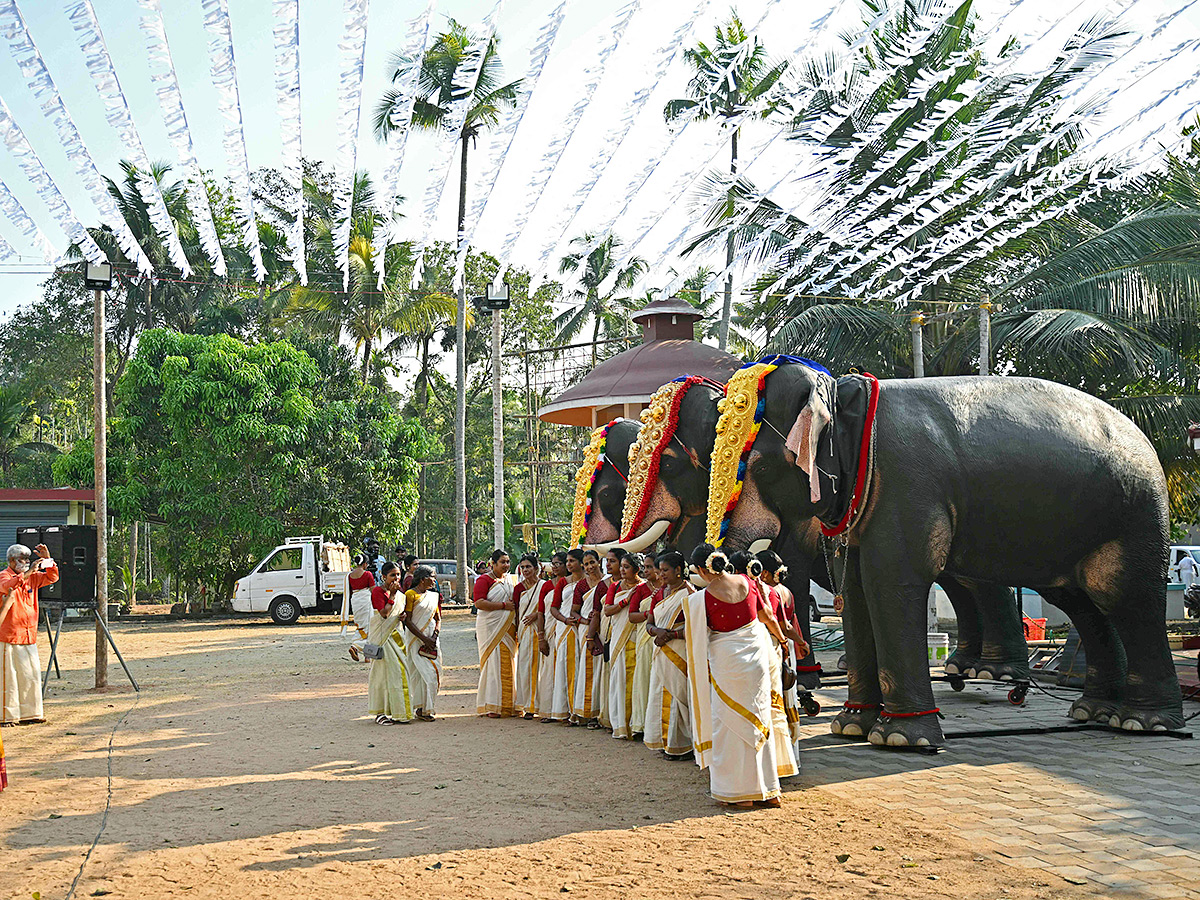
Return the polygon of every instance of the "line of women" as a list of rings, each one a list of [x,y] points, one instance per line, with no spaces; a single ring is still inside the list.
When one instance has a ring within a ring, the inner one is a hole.
[[[779,805],[781,778],[798,773],[796,742],[800,736],[793,660],[807,655],[790,593],[781,585],[787,572],[777,554],[735,554],[732,560],[705,543],[692,554],[695,573],[707,586],[697,591],[688,580],[687,560],[675,550],[650,559],[615,548],[605,553],[579,549],[554,553],[547,578],[535,554],[520,557],[516,580],[507,577],[511,560],[503,550],[493,552],[490,571],[475,581],[476,631],[480,657],[477,714],[497,718],[510,716],[610,731],[614,738],[640,741],[672,760],[694,759],[710,771],[713,798],[732,805]]]
[[[388,561],[381,567],[381,583],[372,587],[370,593],[371,612],[366,637],[359,650],[371,663],[368,685],[368,711],[379,725],[406,724],[414,720],[434,721],[442,667],[439,636],[441,620],[440,597],[435,588],[435,574],[430,566],[417,566],[408,591],[402,588],[403,571],[396,562]]]

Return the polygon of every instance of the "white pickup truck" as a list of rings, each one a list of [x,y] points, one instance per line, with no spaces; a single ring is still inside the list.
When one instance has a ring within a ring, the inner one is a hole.
[[[235,583],[232,604],[234,611],[250,613],[268,613],[276,624],[294,624],[303,612],[322,614],[337,614],[341,608],[343,595],[347,593],[350,564],[348,548],[343,544],[326,542],[323,535],[291,537],[264,557],[250,572]]]

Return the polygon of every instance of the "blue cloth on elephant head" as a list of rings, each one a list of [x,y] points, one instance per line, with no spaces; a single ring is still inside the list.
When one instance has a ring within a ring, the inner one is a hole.
[[[781,354],[773,354],[762,357],[755,362],[745,364],[742,368],[752,365],[759,364],[771,365],[800,364],[833,377],[831,372],[821,364],[809,359],[801,357]]]

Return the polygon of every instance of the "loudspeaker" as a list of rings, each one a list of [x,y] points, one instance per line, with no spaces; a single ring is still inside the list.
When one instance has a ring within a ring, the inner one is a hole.
[[[44,543],[58,566],[59,582],[39,589],[39,601],[43,600],[72,605],[86,606],[94,604],[97,572],[96,559],[96,527],[83,525],[53,525],[18,529],[17,540],[32,550],[40,543]]]

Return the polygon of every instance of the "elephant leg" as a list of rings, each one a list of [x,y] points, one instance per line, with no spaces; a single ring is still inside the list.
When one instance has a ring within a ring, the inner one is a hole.
[[[937,581],[945,592],[954,610],[958,628],[956,651],[946,660],[944,671],[949,675],[964,675],[973,672],[978,666],[982,656],[982,627],[978,603],[968,587],[956,579],[944,575]]]
[[[1027,680],[1030,676],[1028,664],[1028,650],[1013,590],[1007,586],[984,583],[977,583],[970,586],[979,606],[982,632],[982,656],[974,677],[999,680]]]
[[[1107,617],[1125,649],[1126,676],[1119,689],[1119,703],[1109,722],[1111,726],[1136,731],[1181,729],[1184,723],[1180,686],[1166,636],[1165,623],[1165,582],[1160,573],[1125,573],[1120,580],[1120,596],[1115,598],[1099,595],[1092,595],[1097,604],[1112,610]]]
[[[1043,597],[1067,613],[1080,636],[1087,659],[1087,668],[1082,696],[1073,703],[1068,713],[1071,718],[1080,721],[1098,721],[1107,724],[1117,709],[1121,688],[1125,680],[1126,662],[1124,647],[1113,625],[1099,610],[1086,593],[1076,588],[1047,588],[1039,590]]]
[[[937,747],[944,743],[928,669],[927,638],[927,604],[932,578],[924,578],[913,570],[901,540],[888,545],[886,553],[863,551],[861,562],[863,585],[873,626],[884,709],[867,738],[873,744],[900,747]]]
[[[876,656],[876,649],[870,614],[863,594],[859,566],[859,553],[857,548],[847,548],[841,591],[844,602],[842,618],[846,652],[848,695],[845,707],[831,720],[830,729],[833,734],[864,741],[875,725],[882,706],[882,698]]]

